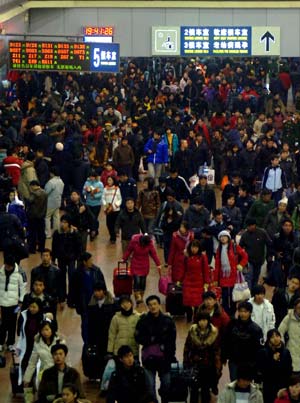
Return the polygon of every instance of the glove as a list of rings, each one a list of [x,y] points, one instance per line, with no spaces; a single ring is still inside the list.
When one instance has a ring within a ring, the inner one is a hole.
[[[244,271],[243,270],[243,266],[239,264],[237,266],[237,270],[240,272]]]

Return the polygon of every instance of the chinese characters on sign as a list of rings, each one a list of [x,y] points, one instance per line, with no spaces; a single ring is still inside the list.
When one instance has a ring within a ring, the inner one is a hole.
[[[194,55],[241,55],[246,56],[251,54],[251,27],[181,27],[181,56]]]
[[[94,44],[93,46],[92,61],[90,70],[93,71],[110,72],[117,73],[119,70],[119,61],[120,55],[119,44],[112,43],[110,44],[106,44],[100,43],[102,44]]]

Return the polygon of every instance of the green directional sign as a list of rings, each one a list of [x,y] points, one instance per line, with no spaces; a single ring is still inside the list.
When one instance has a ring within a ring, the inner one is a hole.
[[[167,26],[163,27],[159,26],[157,27],[152,27],[152,55],[180,55],[180,27],[172,26]]]

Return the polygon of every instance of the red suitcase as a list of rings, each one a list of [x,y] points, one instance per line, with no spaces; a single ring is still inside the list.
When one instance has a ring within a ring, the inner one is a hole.
[[[128,262],[122,262],[118,261],[118,267],[115,268],[113,274],[113,286],[114,294],[117,298],[118,297],[122,295],[131,295],[132,293],[132,286],[133,280],[130,268],[128,266]]]

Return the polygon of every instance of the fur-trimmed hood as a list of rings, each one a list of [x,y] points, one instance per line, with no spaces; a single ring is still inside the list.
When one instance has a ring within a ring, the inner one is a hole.
[[[193,324],[190,329],[189,334],[190,332],[190,337],[193,344],[198,346],[200,347],[204,347],[212,345],[216,340],[218,336],[218,329],[210,323],[209,328],[206,334],[201,335],[200,332],[199,326],[197,324]]]

